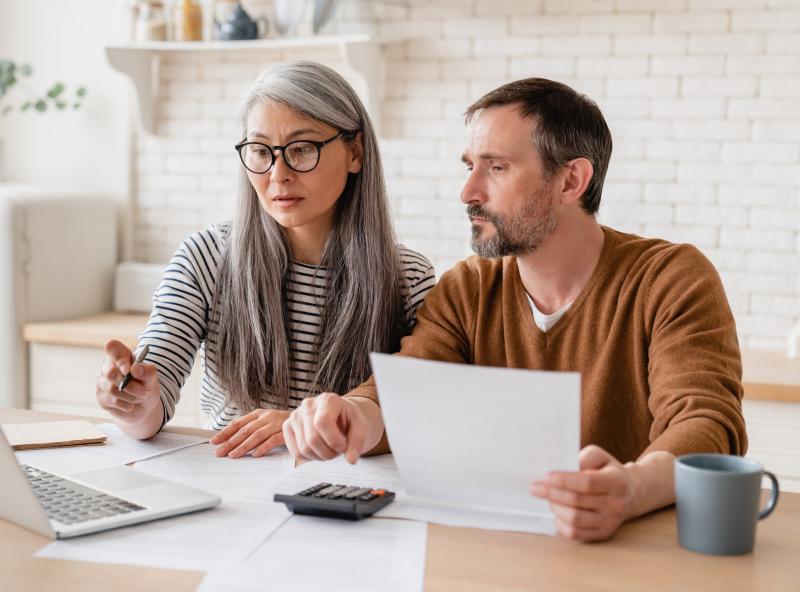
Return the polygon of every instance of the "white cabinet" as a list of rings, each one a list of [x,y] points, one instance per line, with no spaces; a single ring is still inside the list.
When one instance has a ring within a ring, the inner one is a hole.
[[[748,456],[762,463],[766,469],[775,473],[779,480],[782,490],[800,492],[800,403],[758,400],[749,400],[745,397],[743,407],[749,440]]]
[[[37,411],[74,414],[110,418],[98,405],[95,398],[95,384],[103,358],[103,345],[108,339],[116,338],[132,348],[136,345],[139,334],[145,325],[148,316],[108,313],[73,320],[47,323],[33,323],[26,325],[24,334],[29,350],[29,380],[30,408]],[[181,392],[181,400],[169,425],[203,427],[206,420],[201,410],[199,401],[201,366],[198,355],[191,374]]]

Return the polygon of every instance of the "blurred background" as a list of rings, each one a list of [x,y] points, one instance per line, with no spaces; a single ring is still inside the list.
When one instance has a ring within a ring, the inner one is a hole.
[[[458,196],[463,178],[463,109],[485,92],[512,79],[537,75],[560,80],[587,94],[601,106],[614,136],[614,149],[600,211],[600,222],[626,231],[695,244],[715,263],[725,284],[745,356],[746,402],[753,454],[769,457],[787,479],[800,479],[800,457],[789,443],[800,441],[800,370],[796,359],[800,322],[800,0],[529,0],[257,1],[230,1],[135,2],[131,0],[25,0],[0,3],[0,59],[31,68],[0,100],[0,220],[6,245],[0,248],[0,374],[3,380],[0,404],[97,415],[92,388],[100,360],[99,345],[111,336],[137,341],[160,270],[186,235],[232,217],[237,160],[233,145],[242,138],[237,119],[239,97],[260,70],[272,63],[297,57],[317,60],[339,69],[360,92],[377,124],[397,228],[402,242],[430,257],[439,275],[470,252],[468,224]],[[203,423],[198,409],[185,403],[177,422]],[[39,111],[36,102],[59,82],[65,87]]]

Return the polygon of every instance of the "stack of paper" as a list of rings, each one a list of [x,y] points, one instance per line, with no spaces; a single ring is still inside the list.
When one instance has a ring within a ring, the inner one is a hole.
[[[200,592],[261,592],[265,590],[289,590],[296,592],[342,591],[347,592],[409,592],[422,590],[425,564],[427,525],[422,523],[371,518],[356,522],[294,515],[245,560],[228,565],[225,569],[211,570],[200,588]]]

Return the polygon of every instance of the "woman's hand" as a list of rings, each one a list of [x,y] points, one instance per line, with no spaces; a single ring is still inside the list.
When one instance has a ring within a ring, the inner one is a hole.
[[[290,411],[259,409],[237,419],[210,439],[210,443],[219,446],[215,452],[217,457],[227,456],[238,458],[250,454],[254,457],[264,456],[277,446],[284,445],[283,425],[289,416]]]
[[[342,397],[334,393],[323,393],[317,396],[304,399],[300,407],[294,410],[283,428],[286,446],[296,459],[325,460],[344,454],[350,464],[355,464],[360,455],[372,448],[378,440],[372,434],[376,431],[371,423],[379,423],[378,439],[382,433],[382,422],[377,405],[366,399],[365,404],[374,406],[377,418],[369,418],[355,400]]]
[[[100,406],[123,424],[142,427],[145,432],[133,434],[137,437],[148,437],[153,435],[159,428],[163,419],[161,410],[160,387],[157,378],[157,370],[154,365],[145,363],[133,364],[134,356],[130,349],[117,340],[111,340],[104,345],[106,355],[96,382],[96,397]],[[130,369],[132,377],[123,391],[119,390],[118,385]],[[156,425],[154,429],[150,430],[150,424]],[[133,428],[134,432],[142,431]]]

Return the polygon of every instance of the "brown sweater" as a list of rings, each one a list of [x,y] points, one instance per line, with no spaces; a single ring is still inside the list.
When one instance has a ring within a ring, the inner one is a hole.
[[[599,262],[586,285],[565,315],[545,334],[535,324],[514,256],[491,260],[471,256],[443,275],[418,312],[415,330],[403,340],[400,355],[451,362],[500,367],[579,372],[581,376],[581,445],[597,444],[623,462],[632,461],[647,452],[664,449],[676,455],[695,452],[745,453],[748,443],[741,408],[741,361],[734,321],[719,276],[710,262],[694,247],[638,237],[603,227],[605,238]],[[373,378],[347,394],[378,400]],[[373,453],[388,451],[385,436]],[[487,405],[491,405],[491,393],[487,393]]]

